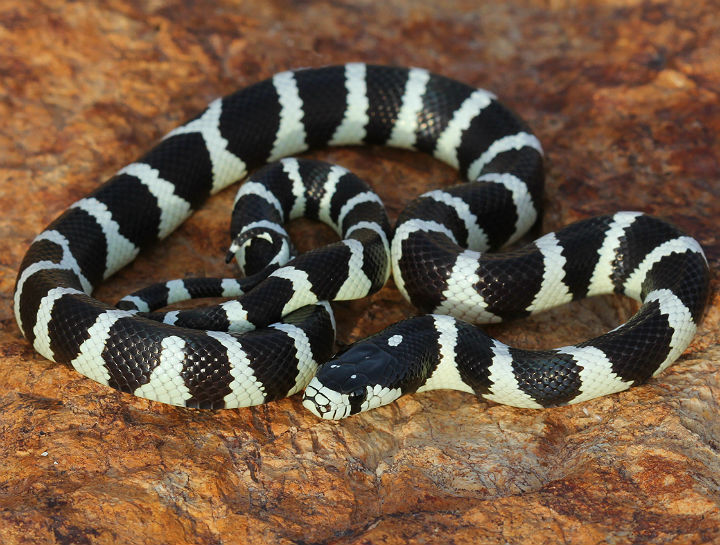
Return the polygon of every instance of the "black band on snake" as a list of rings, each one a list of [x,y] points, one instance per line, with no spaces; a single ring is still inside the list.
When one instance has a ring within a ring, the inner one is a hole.
[[[662,220],[632,211],[583,220],[511,252],[489,253],[517,240],[539,220],[543,181],[542,148],[525,124],[490,93],[423,70],[354,64],[284,72],[212,103],[201,115],[171,132],[152,150],[64,212],[31,244],[19,271],[13,303],[21,331],[43,356],[69,365],[94,380],[129,393],[167,403],[202,408],[228,408],[261,404],[306,389],[303,404],[322,418],[340,418],[390,402],[407,393],[445,387],[467,391],[500,403],[537,408],[578,402],[640,384],[669,366],[691,342],[708,297],[708,266],[699,243]],[[464,181],[453,187],[431,191],[412,201],[401,215],[392,236],[381,200],[344,168],[290,158],[267,168],[241,187],[232,224],[231,252],[248,278],[176,280],[142,290],[113,306],[91,297],[94,288],[152,244],[168,235],[210,196],[260,166],[292,154],[333,145],[387,145],[426,152],[458,169]],[[580,298],[614,291],[643,302],[632,319],[605,335],[571,346],[539,351],[511,348],[489,337],[473,324],[517,318]],[[354,345],[318,369],[332,354],[335,326],[328,301],[364,297],[383,287],[391,268],[398,288],[424,315],[406,320]],[[282,222],[301,215],[326,221],[343,238],[340,242],[296,257]],[[208,296],[230,297],[225,303],[186,311],[154,312],[160,307],[183,299]]]

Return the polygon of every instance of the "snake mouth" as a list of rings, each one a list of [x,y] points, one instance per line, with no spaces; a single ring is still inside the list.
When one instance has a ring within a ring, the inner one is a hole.
[[[363,396],[357,396],[357,391],[346,395],[324,385],[315,377],[306,388],[303,397],[302,405],[318,417],[328,420],[339,420],[389,403],[399,398],[402,394],[402,390],[398,388],[393,389],[377,385],[373,387],[367,386],[363,391]]]
[[[303,406],[319,417],[328,420],[339,420],[351,415],[351,407],[347,396],[334,391],[324,386],[315,378],[314,378],[306,388],[303,397]]]

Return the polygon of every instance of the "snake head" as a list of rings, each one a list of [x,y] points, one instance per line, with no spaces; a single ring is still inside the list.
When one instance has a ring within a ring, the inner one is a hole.
[[[325,419],[339,419],[390,403],[402,395],[402,390],[397,386],[401,365],[395,357],[371,341],[366,340],[354,345],[320,367],[316,375],[306,388],[302,405],[318,416]]]

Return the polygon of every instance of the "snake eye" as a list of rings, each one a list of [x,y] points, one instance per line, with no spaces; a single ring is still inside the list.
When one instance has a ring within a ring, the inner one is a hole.
[[[363,388],[359,388],[348,394],[349,399],[352,401],[357,402],[361,402],[365,399],[366,395],[366,390]]]

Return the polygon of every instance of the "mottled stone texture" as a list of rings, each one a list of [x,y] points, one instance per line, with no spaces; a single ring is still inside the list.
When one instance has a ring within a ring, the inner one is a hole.
[[[298,397],[257,408],[215,412],[184,410],[144,401],[102,387],[36,355],[20,335],[10,309],[16,269],[30,240],[57,214],[213,98],[287,68],[360,60],[421,66],[495,91],[530,122],[548,151],[545,232],[586,216],[634,208],[669,218],[699,239],[706,250],[716,283],[720,256],[717,221],[720,210],[720,1],[675,0],[666,2],[536,0],[483,3],[472,1],[230,2],[4,0],[0,5],[0,294],[0,461],[0,543],[167,544],[635,543],[707,543],[720,541],[720,391],[717,290],[696,340],[676,365],[645,387],[573,407],[543,411],[521,410],[485,403],[459,392],[424,393],[341,423],[321,422],[302,408]],[[219,195],[168,240],[103,286],[96,295],[109,301],[152,280],[188,275],[223,275],[231,190]],[[338,161],[374,183],[394,218],[412,195],[452,182],[456,174],[428,157],[393,150],[333,150],[312,155]],[[526,347],[554,347],[611,329],[631,314],[633,303],[609,297],[579,303],[516,323],[490,328],[501,340]],[[413,312],[391,285],[369,300],[337,305],[341,341],[354,340]],[[307,246],[328,240],[328,232],[303,223],[295,229]]]

